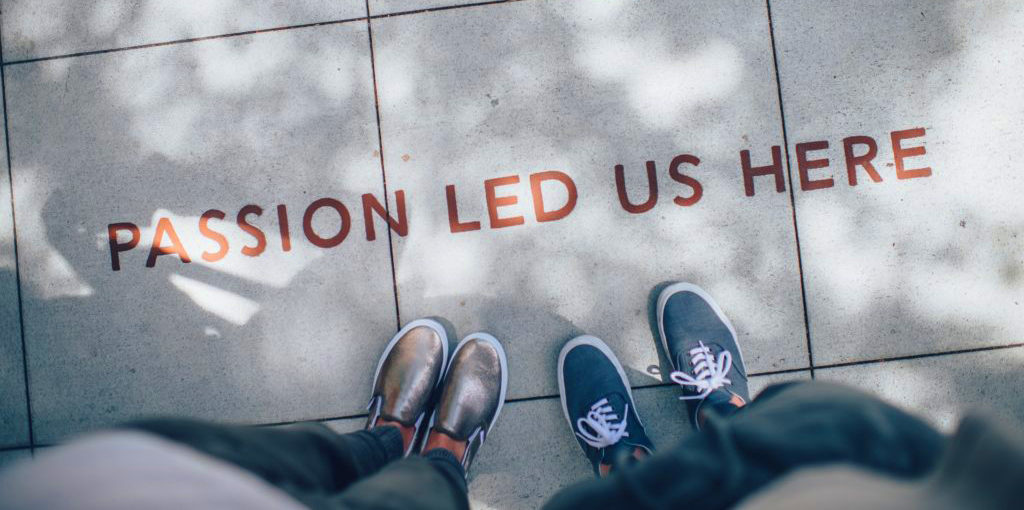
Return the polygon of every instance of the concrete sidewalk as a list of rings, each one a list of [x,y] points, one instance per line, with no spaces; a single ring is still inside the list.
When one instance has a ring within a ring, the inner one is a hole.
[[[688,431],[652,334],[652,300],[658,286],[677,279],[695,282],[714,294],[737,328],[756,389],[778,380],[812,377],[851,383],[918,410],[947,431],[967,407],[984,406],[1024,421],[1018,389],[1024,381],[1024,138],[1024,6],[1016,2],[722,0],[585,1],[337,0],[257,3],[213,0],[194,5],[166,0],[128,1],[0,0],[7,173],[0,185],[0,465],[78,433],[144,415],[171,413],[238,423],[269,424],[319,419],[342,431],[362,426],[372,371],[385,343],[399,325],[422,316],[442,316],[462,335],[484,329],[504,342],[510,361],[510,402],[473,470],[470,496],[476,508],[535,508],[557,489],[591,475],[558,405],[554,358],[564,341],[583,332],[602,337],[621,358],[657,445],[668,446]]]

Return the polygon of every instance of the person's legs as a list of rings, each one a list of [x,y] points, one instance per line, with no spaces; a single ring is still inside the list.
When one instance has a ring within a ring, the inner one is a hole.
[[[443,327],[431,320],[418,320],[406,326],[388,343],[375,373],[366,430],[339,435],[317,422],[269,428],[223,425],[184,419],[158,419],[132,423],[57,447],[46,459],[0,480],[26,489],[17,493],[23,508],[74,508],[76,501],[93,501],[95,507],[112,507],[111,494],[124,507],[192,508],[221,507],[236,502],[252,508],[295,508],[298,501],[313,509],[468,509],[466,472],[498,417],[506,395],[508,374],[504,350],[495,338],[479,332],[462,340],[447,371],[447,340]],[[430,412],[441,380],[445,382],[436,411]],[[421,443],[424,454],[409,457]],[[31,501],[48,501],[48,505],[31,505]]]
[[[698,509],[726,507],[794,468],[830,462],[849,462],[888,473],[909,476],[922,474],[933,465],[943,445],[942,437],[923,422],[876,399],[844,387],[820,383],[781,385],[767,389],[750,405],[746,368],[734,329],[719,305],[702,289],[689,283],[676,283],[661,291],[657,305],[658,324],[662,345],[673,369],[671,380],[682,387],[690,420],[698,432],[687,437],[679,446],[630,467],[613,471],[611,476],[572,487],[555,496],[547,506],[553,508],[632,506],[642,508],[688,507]]]
[[[380,508],[467,508],[466,482],[462,463],[450,452],[439,450],[422,457],[408,457],[425,434],[424,423],[431,408],[434,395],[444,376],[447,363],[447,337],[444,328],[434,320],[422,319],[410,323],[397,333],[386,346],[376,369],[365,430],[347,434],[337,434],[317,422],[270,428],[218,425],[189,420],[155,420],[130,424],[125,427],[160,436],[247,470],[313,508],[345,508],[353,506]]]
[[[198,451],[242,468],[301,500],[308,496],[329,495],[345,490],[349,485],[378,471],[389,463],[402,457],[403,447],[401,434],[396,427],[379,427],[347,434],[338,434],[318,423],[305,423],[282,427],[255,427],[224,425],[184,419],[157,419],[128,424],[122,428],[146,432],[190,447]]]
[[[924,422],[871,396],[849,388],[820,382],[784,384],[768,388],[751,404],[728,419],[711,412],[701,430],[688,436],[675,448],[655,455],[632,468],[621,470],[606,478],[582,483],[567,489],[550,500],[546,509],[625,506],[636,508],[655,508],[686,507],[700,510],[726,508],[796,468],[833,463],[848,463],[894,476],[911,477],[923,475],[934,466],[944,446],[944,438]]]
[[[436,448],[420,456],[412,456],[392,463],[374,475],[358,481],[340,494],[329,499],[330,504],[318,505],[324,507],[387,510],[445,509],[454,510],[468,510],[467,485],[464,469],[455,454],[443,448]]]
[[[465,476],[500,413],[506,395],[508,374],[504,350],[496,338],[484,333],[474,333],[466,337],[456,348],[450,365],[444,377],[443,387],[435,410],[430,416],[422,442],[423,457],[410,457],[387,466],[378,474],[355,483],[335,500],[338,504],[354,508],[398,509],[433,508],[468,509],[467,489]]]

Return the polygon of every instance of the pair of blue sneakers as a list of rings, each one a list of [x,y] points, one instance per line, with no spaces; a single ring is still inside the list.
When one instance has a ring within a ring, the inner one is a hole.
[[[722,413],[737,409],[750,401],[746,370],[733,327],[720,308],[704,290],[690,283],[675,283],[662,290],[657,301],[657,319],[662,346],[672,366],[671,381],[681,386],[683,394],[680,399],[686,401],[690,420],[698,430],[702,425],[705,406]],[[596,337],[585,335],[573,339],[564,346],[558,359],[558,380],[563,410],[576,439],[593,465],[596,476],[602,476],[653,453],[654,447],[638,414],[624,370],[608,346]]]

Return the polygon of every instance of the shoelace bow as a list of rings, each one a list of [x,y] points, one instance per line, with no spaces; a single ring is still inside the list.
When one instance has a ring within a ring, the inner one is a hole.
[[[578,419],[576,423],[578,431],[576,435],[589,445],[595,448],[601,449],[615,444],[623,437],[630,436],[626,430],[629,409],[626,403],[621,422],[606,398],[602,398],[591,406],[586,416]]]
[[[732,357],[730,352],[726,350],[722,351],[718,357],[701,341],[698,347],[695,347],[688,352],[694,369],[695,376],[691,376],[683,371],[673,371],[670,375],[670,379],[677,384],[684,387],[690,386],[700,394],[697,395],[679,397],[680,400],[691,400],[704,399],[715,390],[733,382],[727,376],[732,364]]]

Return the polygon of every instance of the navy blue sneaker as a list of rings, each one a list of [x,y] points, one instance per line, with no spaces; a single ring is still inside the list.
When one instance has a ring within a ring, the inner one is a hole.
[[[747,373],[734,328],[715,301],[701,287],[688,283],[674,283],[662,291],[657,302],[657,317],[662,344],[673,368],[671,380],[681,386],[684,394],[680,399],[686,401],[691,421],[696,428],[700,429],[700,410],[707,405],[726,415],[749,402]]]
[[[635,463],[638,459],[653,454],[654,447],[646,433],[635,406],[628,381],[620,364],[606,344],[597,338],[584,335],[569,341],[561,351],[558,362],[558,380],[563,410],[576,439],[593,466],[596,475],[600,477],[613,470]]]

